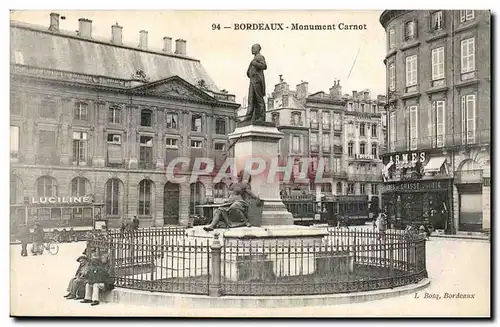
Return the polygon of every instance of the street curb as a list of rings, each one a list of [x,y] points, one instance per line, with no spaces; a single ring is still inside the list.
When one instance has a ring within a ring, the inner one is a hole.
[[[343,294],[328,294],[300,296],[230,296],[214,297],[199,295],[168,293],[155,292],[134,290],[121,288],[116,288],[109,293],[105,298],[105,302],[118,303],[155,307],[188,308],[204,309],[231,308],[272,308],[305,307],[327,306],[334,305],[359,303],[378,300],[410,294],[422,290],[430,285],[431,280],[427,278],[417,283],[396,288],[372,291]]]
[[[486,236],[479,236],[453,235],[431,235],[431,238],[451,239],[470,240],[490,241],[490,237]]]

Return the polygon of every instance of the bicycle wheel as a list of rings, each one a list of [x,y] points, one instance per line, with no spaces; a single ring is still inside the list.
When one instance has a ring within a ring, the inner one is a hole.
[[[56,255],[58,253],[59,249],[59,245],[56,243],[52,241],[50,241],[47,245],[48,252],[53,255]]]

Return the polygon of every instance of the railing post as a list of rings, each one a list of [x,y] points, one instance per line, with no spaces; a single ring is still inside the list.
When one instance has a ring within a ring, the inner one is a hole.
[[[210,274],[209,296],[215,297],[219,297],[222,295],[221,282],[221,250],[222,246],[219,240],[219,233],[215,233],[212,244],[210,247],[211,251],[211,257],[209,274]]]
[[[392,243],[390,243],[389,248],[389,271],[390,283],[390,287],[393,288],[394,286],[394,270],[393,272],[394,266],[394,253],[393,255],[394,248],[394,244]]]

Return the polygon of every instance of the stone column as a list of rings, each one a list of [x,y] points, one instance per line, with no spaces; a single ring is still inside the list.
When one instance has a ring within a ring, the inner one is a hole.
[[[95,101],[95,120],[96,124],[94,132],[95,137],[93,141],[94,147],[93,167],[105,167],[106,149],[106,145],[105,132],[107,115],[106,108],[106,103],[103,101]]]
[[[211,114],[204,114],[204,118],[206,121],[205,132],[206,138],[205,142],[206,142],[205,150],[206,148],[205,155],[206,157],[214,159],[213,158],[213,150],[214,146],[213,139],[213,134],[215,134],[215,119],[213,115]]]
[[[190,187],[189,180],[186,180],[186,181],[180,184],[180,192],[179,199],[180,197],[179,212],[179,225],[183,226],[187,226],[189,221],[189,207],[190,191]]]
[[[164,108],[157,108],[156,112],[157,114],[157,118],[156,125],[157,123],[156,134],[156,169],[160,170],[164,170],[165,158],[165,150],[164,129],[165,125]]]
[[[268,171],[272,160],[277,158],[278,150],[278,142],[283,137],[283,133],[279,132],[275,126],[270,123],[263,126],[250,125],[237,127],[234,132],[229,135],[230,140],[239,139],[234,147],[237,170],[239,171],[244,168],[245,160],[249,158],[261,158],[265,160],[267,164],[266,171],[260,175],[252,176],[251,186],[253,193],[260,197],[264,201],[261,225],[293,225],[293,216],[286,208],[282,201],[280,196],[279,183],[268,183]]]
[[[491,199],[490,192],[491,187],[490,186],[490,182],[486,185],[483,181],[482,192],[483,219],[482,226],[483,224],[483,229],[491,229],[491,210],[490,203]],[[486,178],[490,180],[491,181],[491,176],[490,167],[485,167],[487,168],[483,168],[483,179]]]
[[[128,157],[128,167],[131,169],[137,169],[138,167],[138,128],[137,128],[139,124],[138,119],[139,114],[136,106],[127,105],[128,120],[127,125],[128,123],[128,131],[129,131],[127,139],[127,143],[125,149],[125,156]]]
[[[164,197],[163,191],[164,189],[164,182],[163,184],[159,178],[155,180],[155,195],[154,216],[154,226],[158,227],[164,225],[163,215]]]
[[[36,116],[38,112],[38,97],[34,95],[27,95],[27,108],[26,112],[28,118],[26,128],[23,132],[27,136],[27,140],[25,148],[25,162],[28,164],[35,164],[36,162],[37,149],[36,145],[38,140],[37,136],[36,125]],[[20,139],[23,139],[22,135],[20,135]]]
[[[62,98],[61,101],[62,112],[61,113],[61,124],[59,127],[58,139],[60,159],[60,164],[63,166],[67,166],[71,164],[72,150],[72,136],[71,127],[73,108],[73,103],[72,99],[68,98]]]

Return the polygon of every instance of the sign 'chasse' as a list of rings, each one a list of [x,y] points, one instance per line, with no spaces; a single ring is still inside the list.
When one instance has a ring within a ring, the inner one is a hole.
[[[34,204],[51,204],[72,203],[92,203],[92,197],[88,196],[68,196],[64,197],[44,197],[34,198],[36,197],[31,198],[31,203]]]

